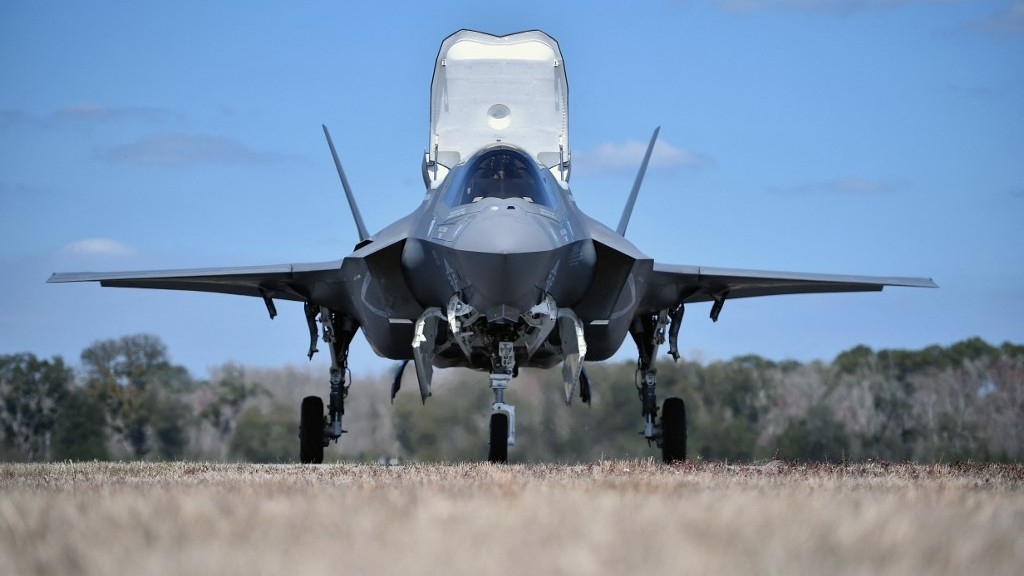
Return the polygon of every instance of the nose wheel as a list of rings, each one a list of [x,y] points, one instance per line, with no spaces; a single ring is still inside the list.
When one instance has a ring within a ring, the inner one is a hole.
[[[497,361],[490,375],[490,386],[494,394],[494,401],[491,408],[488,461],[496,463],[506,463],[508,459],[508,447],[515,444],[515,407],[504,402],[504,393],[513,375],[515,364],[514,351],[512,342],[503,341],[498,344]]]
[[[508,414],[501,412],[496,412],[491,415],[490,422],[490,441],[488,455],[488,461],[495,463],[507,463],[508,457],[509,433],[509,418]]]

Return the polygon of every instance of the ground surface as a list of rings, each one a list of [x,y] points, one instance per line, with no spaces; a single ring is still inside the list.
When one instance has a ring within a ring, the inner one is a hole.
[[[0,465],[0,574],[245,574],[642,574],[1019,574],[1024,562],[1024,466],[929,466],[884,464],[800,466],[774,462],[755,465],[689,464],[667,467],[653,461],[619,461],[579,465],[521,465],[455,464],[388,467],[348,464],[314,466],[177,463]]]

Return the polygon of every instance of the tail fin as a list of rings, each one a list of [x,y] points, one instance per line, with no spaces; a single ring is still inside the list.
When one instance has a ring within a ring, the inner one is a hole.
[[[660,130],[660,125],[654,131],[644,156],[637,176],[628,200],[617,228],[617,232],[620,236],[624,236],[642,182],[655,144]]]
[[[366,241],[370,236],[367,231],[351,190],[330,135],[326,125],[322,125],[323,130],[326,138],[340,179],[353,215],[359,236],[360,242]]]

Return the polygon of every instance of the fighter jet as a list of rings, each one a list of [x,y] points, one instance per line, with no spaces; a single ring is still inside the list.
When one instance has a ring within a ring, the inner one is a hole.
[[[271,319],[276,315],[275,299],[303,302],[310,336],[308,355],[311,359],[321,338],[328,346],[331,362],[327,408],[320,396],[305,397],[300,407],[300,461],[322,463],[325,446],[343,436],[349,346],[360,329],[376,355],[402,362],[391,388],[392,401],[401,384],[402,368],[412,360],[422,401],[430,396],[434,368],[460,367],[488,373],[495,400],[491,404],[488,461],[506,462],[515,438],[515,408],[503,398],[520,368],[561,368],[565,401],[590,402],[591,390],[583,362],[608,360],[630,335],[637,348],[643,437],[660,448],[665,463],[686,458],[686,408],[682,398],[669,398],[658,408],[655,359],[667,336],[669,355],[678,360],[678,335],[686,304],[712,302],[710,318],[717,322],[726,300],[779,294],[878,291],[885,286],[936,287],[931,279],[791,273],[655,263],[624,236],[659,131],[654,131],[617,227],[612,229],[582,213],[569,188],[571,161],[568,127],[568,84],[558,42],[541,31],[498,36],[462,29],[444,40],[437,55],[431,87],[429,142],[421,166],[426,193],[420,205],[410,214],[372,235],[367,232],[326,125],[324,131],[360,237],[349,256],[330,262],[249,267],[112,273],[57,273],[48,282],[98,281],[102,286],[202,291],[262,298]]]

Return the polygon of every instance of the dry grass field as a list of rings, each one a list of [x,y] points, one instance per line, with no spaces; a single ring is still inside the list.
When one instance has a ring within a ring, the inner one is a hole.
[[[1024,466],[891,465],[883,463],[802,466],[773,462],[750,465],[695,463],[669,467],[650,460],[571,465],[509,465],[469,464],[381,466],[358,463],[314,466],[182,463],[0,465],[0,574],[215,574],[219,575],[350,574],[1020,574],[1024,563]]]

